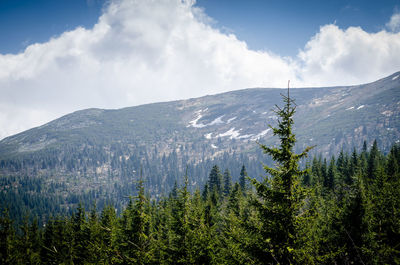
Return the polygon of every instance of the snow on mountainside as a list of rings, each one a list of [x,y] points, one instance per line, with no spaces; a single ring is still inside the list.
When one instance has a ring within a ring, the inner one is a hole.
[[[193,182],[201,185],[205,173],[199,169],[209,167],[213,160],[228,164],[232,161],[254,161],[254,167],[260,166],[261,155],[257,142],[275,145],[276,141],[269,126],[276,124],[277,117],[273,111],[274,105],[282,105],[280,93],[286,92],[282,89],[262,88],[253,88],[185,100],[151,104],[114,110],[91,109],[78,111],[60,118],[42,126],[6,138],[0,141],[0,173],[17,175],[23,172],[32,176],[48,176],[59,182],[66,181],[66,176],[72,176],[88,182],[92,179],[96,179],[97,187],[118,181],[123,175],[139,171],[141,165],[152,181],[148,185],[159,191],[168,187],[187,165],[197,174]],[[317,145],[313,152],[328,156],[336,154],[342,149],[350,150],[354,147],[360,147],[365,139],[369,144],[376,138],[381,149],[386,151],[400,138],[400,74],[396,73],[388,77],[369,84],[354,86],[319,88],[297,88],[291,90],[291,97],[295,99],[298,108],[294,118],[298,150],[310,145]],[[263,170],[258,171],[250,169],[250,173],[257,174]]]

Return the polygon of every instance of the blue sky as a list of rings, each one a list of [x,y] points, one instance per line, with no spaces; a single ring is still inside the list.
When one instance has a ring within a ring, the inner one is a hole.
[[[72,30],[78,26],[92,27],[96,22],[101,13],[101,11],[104,1],[68,0],[0,0],[0,34],[1,38],[0,45],[0,53],[16,53],[24,49],[30,44],[38,42],[45,42],[51,37],[62,33],[67,30]]]
[[[0,0],[0,139],[44,123],[74,111],[87,108],[119,108],[155,102],[183,99],[253,87],[285,87],[289,78],[293,87],[355,85],[374,81],[394,73],[400,70],[400,0],[370,1],[315,1],[197,0],[189,0]]]
[[[310,38],[318,32],[319,26],[334,23],[343,29],[351,26],[358,26],[369,32],[376,32],[382,30],[394,12],[400,9],[400,0],[369,1],[329,0],[324,1],[318,0],[299,1],[292,0],[198,0],[196,5],[204,8],[207,15],[214,19],[213,25],[224,32],[233,33],[241,40],[245,41],[250,49],[263,50],[268,50],[283,56],[295,56]],[[17,53],[26,48],[29,44],[46,41],[51,37],[56,36],[68,30],[72,30],[78,26],[90,28],[96,23],[102,11],[105,1],[99,0],[0,0],[0,53]]]
[[[205,12],[211,17],[217,20],[217,26],[221,28],[225,27],[232,30],[239,38],[246,41],[250,48],[255,49],[267,49],[284,56],[294,56],[305,44],[310,38],[318,32],[320,26],[333,23],[342,28],[346,28],[350,26],[359,26],[369,32],[376,32],[382,30],[387,22],[400,5],[400,0],[360,0],[356,1],[342,0],[308,0],[304,1],[288,0],[198,0],[197,3],[205,8]]]

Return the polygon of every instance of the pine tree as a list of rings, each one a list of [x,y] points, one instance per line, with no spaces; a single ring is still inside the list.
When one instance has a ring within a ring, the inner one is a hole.
[[[368,210],[366,218],[369,232],[368,236],[369,242],[368,247],[372,251],[371,256],[375,263],[390,264],[395,264],[400,263],[400,252],[398,247],[400,246],[400,188],[400,178],[386,174],[387,170],[385,168],[381,154],[377,147],[375,140],[368,157],[367,172],[366,171],[368,188],[367,193],[367,210]]]
[[[215,237],[212,237],[210,228],[206,226],[205,222],[205,218],[204,203],[201,197],[199,190],[196,190],[193,196],[190,204],[191,208],[189,218],[189,233],[188,237],[190,240],[190,262],[193,264],[211,264],[211,253],[213,252],[215,243],[214,242]]]
[[[367,142],[364,140],[363,142],[362,153],[366,153],[367,151]]]
[[[242,191],[245,195],[247,189],[246,180],[246,179],[248,176],[247,171],[246,173],[246,169],[244,165],[242,165],[241,172],[240,171],[239,183]]]
[[[370,183],[377,175],[377,171],[379,166],[379,161],[380,153],[377,146],[377,142],[378,141],[374,140],[373,145],[370,151],[368,156],[367,173],[367,179]]]
[[[245,209],[249,209],[247,197],[244,196],[239,185],[236,181],[226,203],[220,212],[219,222],[217,228],[219,232],[215,238],[217,239],[217,247],[218,249],[216,257],[215,264],[252,264],[256,263],[249,253],[250,252],[243,251],[253,242],[251,234],[246,231],[247,225],[245,224],[258,220],[250,219]]]
[[[328,170],[327,161],[325,157],[323,160],[322,166],[321,164],[322,183],[324,187],[327,187],[328,183],[327,185],[327,178]]]
[[[17,237],[18,261],[15,263],[22,264],[36,264],[40,262],[38,252],[39,250],[37,245],[41,243],[38,241],[38,236],[37,225],[35,230],[29,224],[29,217],[30,216],[26,215],[23,220],[20,229],[22,233]]]
[[[66,218],[60,217],[56,217],[55,219],[51,219],[47,222],[44,233],[43,238],[43,242],[40,254],[42,263],[49,264],[74,264],[73,260],[76,255],[74,252],[74,231],[72,223]]]
[[[228,196],[230,194],[232,186],[232,182],[230,173],[228,169],[226,169],[223,176],[224,180],[224,187],[223,192],[224,196]]]
[[[131,198],[129,203],[123,214],[120,226],[120,234],[118,237],[118,243],[121,253],[120,257],[123,259],[117,262],[124,263],[145,264],[150,263],[151,258],[150,251],[150,218],[148,214],[149,207],[147,199],[145,195],[142,177],[140,177],[137,188],[138,194],[135,198]]]
[[[13,227],[13,222],[10,218],[8,209],[5,209],[0,217],[0,263],[3,264],[13,264],[15,258],[13,254],[12,243],[13,245],[14,237],[15,233]]]
[[[400,161],[398,161],[396,155],[397,151],[397,147],[396,145],[392,147],[390,152],[388,156],[386,167],[386,174],[387,174],[389,178],[398,178],[399,176],[400,171],[399,164]]]
[[[171,256],[170,260],[177,264],[187,264],[190,259],[187,244],[188,246],[189,220],[189,204],[188,179],[186,174],[185,179],[185,183],[183,188],[177,190],[177,196],[171,201],[172,205],[171,209],[170,238],[170,242],[169,251]]]
[[[102,258],[100,254],[101,238],[101,230],[98,216],[96,206],[96,204],[94,204],[90,212],[88,220],[87,225],[85,228],[85,235],[87,239],[88,244],[87,247],[87,262],[95,264],[97,264],[101,262]]]
[[[86,216],[85,211],[81,203],[80,203],[77,208],[76,213],[72,216],[71,220],[73,232],[73,243],[74,259],[74,263],[79,264],[83,264],[85,261],[87,257],[87,252],[88,240],[87,236],[85,232],[86,226]]]
[[[106,206],[102,211],[100,217],[100,235],[101,239],[99,249],[99,257],[100,263],[106,264],[110,264],[114,263],[113,258],[115,251],[115,244],[116,224],[117,220],[116,219],[116,212],[114,207],[110,206]]]
[[[41,239],[41,232],[39,229],[37,218],[35,217],[29,227],[29,238],[31,246],[32,253],[30,257],[30,260],[31,264],[38,264],[40,261],[40,245],[42,244]]]
[[[336,165],[339,176],[339,180],[341,184],[346,185],[351,185],[353,181],[351,177],[351,173],[350,175],[348,171],[349,169],[349,159],[348,155],[343,152],[343,149],[342,149],[339,155]]]
[[[258,211],[261,221],[261,228],[256,230],[256,234],[261,236],[262,241],[257,243],[255,247],[259,249],[255,254],[260,261],[266,263],[283,263],[288,264],[294,262],[293,250],[296,249],[297,232],[296,228],[296,224],[298,220],[302,203],[302,193],[299,183],[299,177],[304,175],[308,171],[299,169],[298,161],[302,158],[306,156],[311,147],[306,148],[301,154],[294,154],[293,149],[296,141],[295,136],[292,131],[292,127],[294,122],[292,118],[295,112],[294,102],[290,97],[288,87],[287,96],[282,95],[285,105],[283,108],[276,106],[275,113],[280,117],[277,127],[271,127],[274,135],[280,136],[280,147],[269,147],[261,145],[264,153],[269,154],[276,163],[276,168],[264,166],[265,170],[272,178],[265,177],[262,183],[253,178],[252,182],[256,189],[258,199],[252,202]]]
[[[233,212],[238,218],[240,213],[239,208],[239,203],[241,199],[240,185],[236,182],[230,195],[228,199],[228,203],[227,207],[228,211]]]
[[[359,157],[358,157],[356,149],[354,147],[350,160],[350,165],[349,174],[351,177],[355,177],[356,175],[360,173],[360,166]]]
[[[207,182],[204,186],[202,194],[202,197],[203,201],[206,201],[209,195],[209,186]]]
[[[214,165],[209,175],[209,191],[211,192],[215,190],[219,195],[221,194],[222,190],[222,178],[219,167],[216,165]]]
[[[334,188],[334,182],[336,178],[335,176],[336,174],[335,162],[335,158],[333,156],[330,161],[329,167],[327,172],[325,181],[324,182],[324,186],[330,190],[333,190]]]
[[[138,184],[138,194],[136,202],[132,214],[132,230],[135,241],[131,247],[136,250],[134,252],[134,259],[136,264],[145,264],[150,262],[151,256],[149,252],[150,232],[150,219],[148,213],[148,201],[145,195],[144,190],[144,186],[143,181],[141,178]]]

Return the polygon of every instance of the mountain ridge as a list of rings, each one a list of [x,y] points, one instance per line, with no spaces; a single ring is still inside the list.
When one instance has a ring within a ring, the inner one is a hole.
[[[141,167],[147,179],[145,186],[154,197],[171,189],[175,182],[179,182],[186,168],[191,177],[190,188],[202,187],[213,164],[218,164],[223,168],[230,168],[234,180],[238,175],[242,164],[246,165],[249,175],[258,178],[264,174],[261,164],[270,162],[260,149],[257,142],[274,146],[277,142],[268,125],[275,125],[277,117],[272,110],[275,104],[281,105],[281,93],[286,90],[273,88],[252,88],[189,99],[147,104],[119,109],[102,109],[94,108],[73,112],[43,125],[3,139],[0,143],[0,176],[25,176],[42,179],[48,192],[54,184],[58,187],[51,191],[55,194],[63,194],[65,201],[72,192],[77,195],[88,194],[119,200],[128,195]],[[343,149],[347,151],[361,147],[364,140],[370,145],[376,138],[381,150],[387,152],[392,145],[400,140],[400,71],[389,76],[368,84],[349,86],[294,88],[290,90],[291,97],[295,99],[297,106],[294,129],[297,139],[296,152],[308,146],[316,145],[312,154],[320,154],[324,157],[336,155]]]

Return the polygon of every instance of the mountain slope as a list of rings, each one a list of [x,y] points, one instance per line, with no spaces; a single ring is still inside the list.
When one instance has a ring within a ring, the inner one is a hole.
[[[169,191],[175,182],[179,180],[188,166],[192,187],[200,187],[207,179],[209,170],[214,163],[231,170],[234,178],[238,176],[241,164],[245,164],[251,177],[258,177],[263,174],[260,162],[268,162],[256,143],[272,144],[276,142],[268,125],[274,125],[277,117],[272,110],[275,104],[281,105],[281,93],[286,90],[269,88],[256,88],[236,91],[193,99],[151,104],[114,110],[91,109],[74,112],[44,125],[4,139],[0,142],[0,174],[7,176],[25,176],[42,179],[45,187],[42,192],[50,191],[61,194],[67,202],[72,194],[92,194],[97,199],[101,194],[110,199],[119,200],[131,194],[141,166],[145,177],[147,189],[154,195]],[[371,143],[375,138],[384,152],[400,138],[400,71],[388,77],[369,84],[355,86],[320,88],[291,88],[291,97],[296,100],[295,129],[298,151],[308,145],[317,145],[313,152],[328,156],[336,154],[343,148],[348,150],[362,145],[363,140]]]

